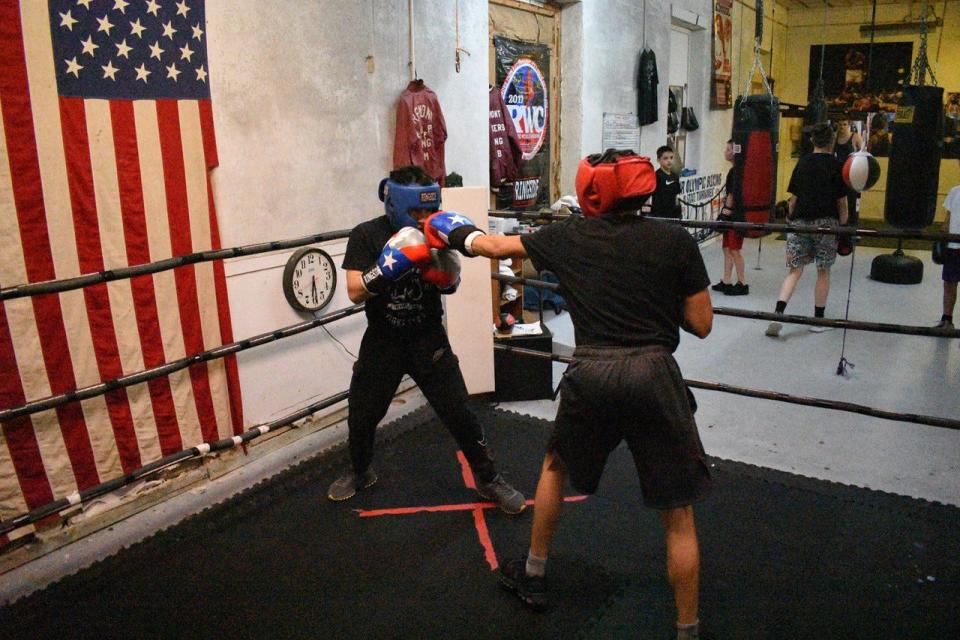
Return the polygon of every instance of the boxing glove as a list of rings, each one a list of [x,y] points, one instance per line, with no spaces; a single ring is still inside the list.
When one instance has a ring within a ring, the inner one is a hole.
[[[421,279],[425,282],[435,285],[443,294],[453,294],[459,286],[461,266],[458,254],[448,249],[431,249],[431,263],[420,267]]]
[[[470,246],[474,238],[480,235],[484,235],[469,218],[458,213],[441,211],[429,216],[424,223],[424,233],[431,248],[442,249],[449,248],[471,257],[476,255],[470,251]]]
[[[362,275],[362,284],[369,293],[376,295],[387,291],[393,283],[405,276],[418,266],[429,264],[431,260],[430,249],[427,244],[423,233],[412,227],[404,227],[390,238],[383,249],[375,264],[364,271]]]

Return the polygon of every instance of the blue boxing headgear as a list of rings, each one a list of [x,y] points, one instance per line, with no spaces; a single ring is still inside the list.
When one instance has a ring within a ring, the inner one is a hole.
[[[411,209],[426,209],[434,212],[440,210],[441,198],[441,192],[440,187],[436,182],[429,185],[411,184],[401,184],[386,178],[380,182],[378,192],[380,200],[384,202],[386,214],[394,230],[399,230],[404,227],[417,227],[417,222],[410,213]]]

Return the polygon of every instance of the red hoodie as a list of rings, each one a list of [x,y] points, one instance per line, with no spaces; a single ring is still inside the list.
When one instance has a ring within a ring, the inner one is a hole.
[[[446,173],[444,159],[444,145],[447,138],[447,130],[438,99],[435,93],[424,84],[422,80],[415,80],[410,82],[401,95],[397,105],[396,135],[394,147],[393,162],[394,168],[409,165],[420,166],[443,186]]]

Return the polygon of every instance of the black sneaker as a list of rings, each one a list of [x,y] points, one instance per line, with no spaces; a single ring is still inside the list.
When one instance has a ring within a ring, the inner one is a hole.
[[[505,481],[501,475],[497,474],[491,481],[486,483],[478,481],[476,491],[482,497],[497,503],[501,510],[509,514],[519,514],[526,508],[526,501],[524,496]]]
[[[378,478],[375,472],[372,468],[368,468],[364,473],[359,476],[352,471],[342,476],[332,483],[328,490],[328,498],[333,501],[344,501],[350,499],[356,494],[357,490],[369,488],[377,482]]]
[[[736,284],[730,286],[725,293],[732,296],[749,295],[749,285],[745,284],[741,282],[737,282]]]
[[[538,610],[545,609],[549,602],[549,595],[547,590],[545,577],[526,575],[526,559],[521,559],[509,562],[501,567],[498,576],[499,583],[506,589],[516,594],[519,599],[529,607]]]
[[[732,286],[731,284],[724,283],[721,279],[721,281],[711,286],[712,290],[722,293],[727,294]]]

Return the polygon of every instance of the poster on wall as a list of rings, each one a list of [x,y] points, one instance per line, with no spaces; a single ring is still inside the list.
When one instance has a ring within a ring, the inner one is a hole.
[[[819,76],[822,51],[824,92],[829,109],[868,112],[882,111],[889,112],[895,111],[904,84],[909,83],[912,64],[913,42],[890,42],[871,45],[860,43],[811,46],[808,83],[808,99],[810,98]]]
[[[732,66],[732,12],[733,0],[715,0],[714,5],[713,34],[713,61],[711,91],[711,108],[718,109],[731,108],[733,104],[733,98],[731,90]]]
[[[495,71],[496,82],[519,137],[523,161],[521,176],[514,184],[513,192],[503,188],[497,197],[497,207],[520,208],[549,205],[550,189],[550,168],[551,164],[549,128],[550,109],[548,89],[550,80],[550,48],[545,45],[517,41],[495,35],[494,44],[496,55]]]
[[[812,98],[812,93],[819,77],[822,60],[824,96],[829,110],[877,114],[871,120],[868,149],[875,156],[888,156],[891,142],[890,126],[904,85],[910,82],[912,64],[913,42],[873,43],[872,50],[869,44],[857,43],[829,45],[812,45],[810,49],[808,85],[808,99]]]

